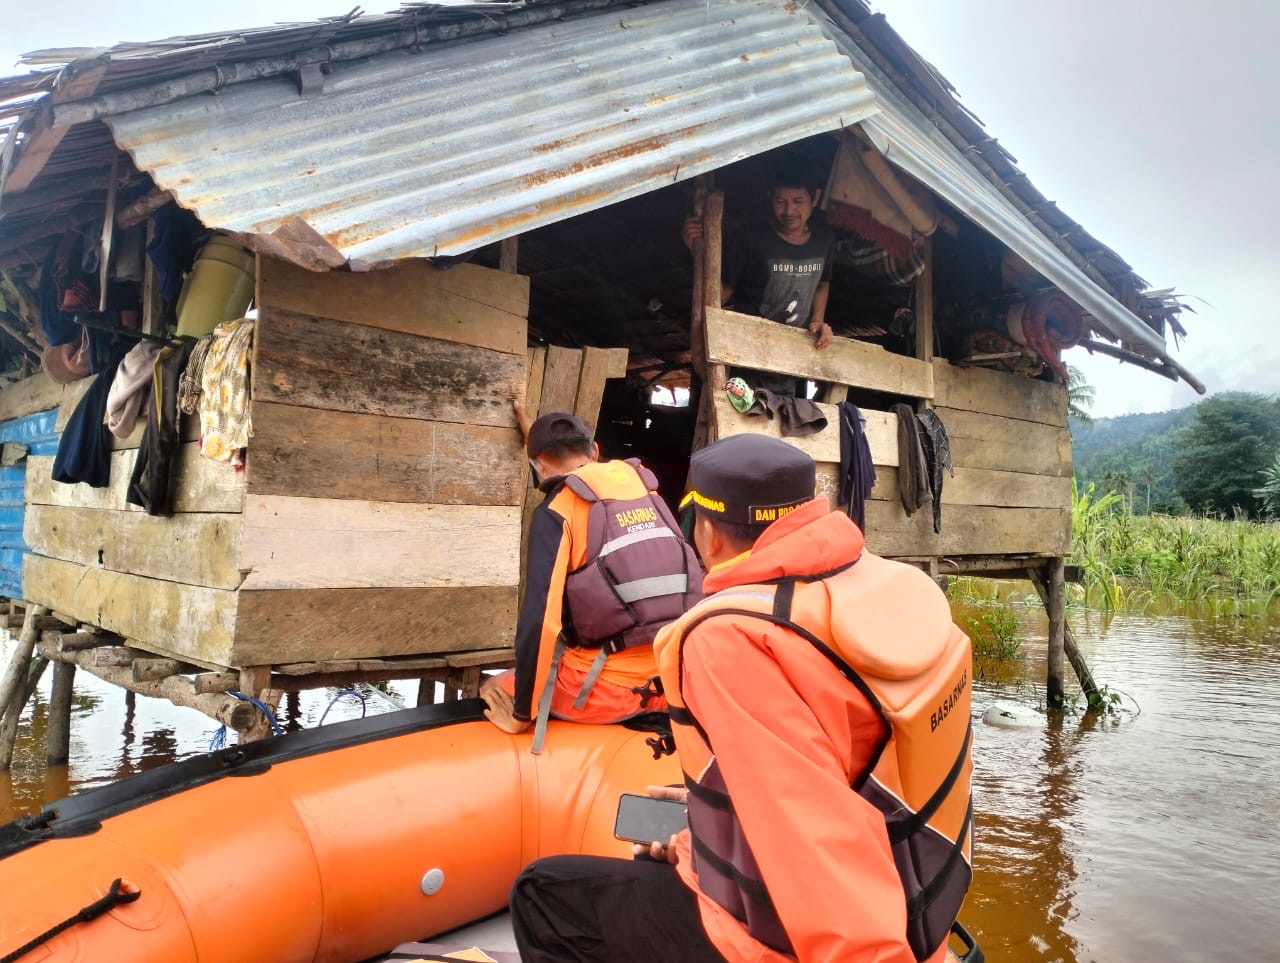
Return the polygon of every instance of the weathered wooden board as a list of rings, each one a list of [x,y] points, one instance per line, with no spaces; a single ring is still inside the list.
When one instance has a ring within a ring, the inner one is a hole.
[[[1002,472],[978,469],[958,468],[954,476],[944,473],[943,488],[944,524],[951,511],[963,511],[966,506],[982,506],[1016,508],[1049,508],[1058,509],[1070,507],[1071,479],[1012,472]],[[870,499],[893,501],[900,500],[897,468],[876,465],[876,481]],[[820,492],[834,500],[837,492],[838,464],[818,463],[818,484]]]
[[[245,590],[274,589],[393,587],[516,586],[518,577],[520,507],[419,504],[262,495],[251,495],[246,499],[240,569],[246,572]]]
[[[314,409],[257,401],[253,407],[254,435],[249,452],[247,469],[249,493],[435,504],[518,505],[523,494],[527,469],[517,429],[436,422]]]
[[[128,638],[153,643],[159,653],[203,664],[228,665],[238,593],[121,573],[31,554],[24,558],[23,596],[37,604],[48,605],[79,620],[117,633]]]
[[[1009,487],[999,491],[1000,480],[992,480],[988,476],[1009,474],[958,469],[956,479],[946,478],[943,491],[942,533],[932,532],[932,507],[927,505],[908,518],[899,499],[897,469],[877,466],[877,482],[865,507],[868,547],[878,554],[897,557],[978,555],[1018,553],[1066,554],[1070,549],[1070,502],[1051,502],[1052,494],[1043,484],[1060,481],[1042,476],[1021,476],[1017,481],[1003,480]],[[818,495],[836,504],[838,466],[828,463],[818,464],[817,483]],[[1041,506],[1008,506],[984,504],[992,485],[1007,501],[1050,502]],[[974,505],[959,500],[975,498]]]
[[[510,400],[524,395],[525,356],[440,340],[263,307],[257,328],[254,347],[253,396],[256,401],[271,401],[307,407],[437,421],[509,427],[515,424]]]
[[[957,467],[954,478],[944,474],[943,505],[964,505],[1024,508],[1071,508],[1072,480],[1071,476],[1057,476]]]
[[[574,411],[582,368],[582,354],[580,350],[549,346],[546,350],[545,366],[538,415],[553,411]]]
[[[138,451],[134,448],[112,452],[110,486],[96,490],[84,484],[55,483],[51,477],[53,456],[28,456],[26,478],[26,499],[27,503],[71,507],[126,510],[140,513],[143,509],[126,503],[126,492]],[[245,494],[246,477],[244,472],[237,472],[230,465],[205,458],[199,453],[198,443],[191,442],[181,445],[176,460],[177,485],[175,495],[175,512],[233,513],[242,511]]]
[[[507,647],[513,645],[516,616],[516,586],[495,587],[343,589],[241,591],[233,663],[237,665],[361,658]]]
[[[117,511],[29,504],[24,513],[24,538],[35,553],[92,567],[196,585],[232,590],[240,586],[239,551],[241,516],[237,514],[181,514],[168,518],[154,517],[140,511]]]
[[[943,511],[942,533],[933,534],[931,510],[921,510],[908,519],[899,502],[874,500],[867,503],[866,510],[868,547],[878,554],[899,557],[1022,554],[1067,554],[1070,550],[1070,509],[1010,508],[971,506]]]
[[[954,366],[944,359],[935,359],[934,364],[935,405],[1012,418],[1065,428],[1067,424],[1067,393],[1064,386],[1028,378],[997,370]]]
[[[938,407],[937,412],[947,428],[953,460],[956,466],[1067,477],[1072,473],[1070,434],[1065,428],[957,409]]]
[[[621,368],[625,376],[627,351],[622,350],[587,347],[582,350],[582,362],[577,393],[573,409],[575,413],[593,427],[597,428],[606,380],[618,376],[612,373],[618,366],[615,356],[622,354]]]
[[[809,454],[818,462],[838,462],[840,457],[840,432],[837,407],[833,405],[819,404],[828,421],[827,427],[814,435],[782,438],[778,421],[762,416],[750,416],[737,412],[722,392],[714,392],[718,436],[722,438],[746,432],[751,432],[781,439]],[[893,413],[861,408],[866,421],[866,435],[874,464],[892,466],[898,465],[897,418]]]
[[[914,398],[933,398],[934,365],[914,358],[893,354],[879,346],[839,337],[825,350],[814,349],[812,337],[807,331],[759,318],[708,307],[706,318],[709,361],[833,382]]]
[[[42,370],[33,375],[0,389],[0,422],[6,421],[58,407],[61,403],[65,392],[66,386],[53,381]]]
[[[312,272],[274,259],[261,257],[258,296],[261,309],[280,309],[522,355],[526,352],[529,278],[468,264],[444,271],[425,261],[407,261],[387,269],[365,272]]]

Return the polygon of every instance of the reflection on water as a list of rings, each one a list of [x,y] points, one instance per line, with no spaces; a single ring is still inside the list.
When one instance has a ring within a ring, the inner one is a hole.
[[[1113,718],[1066,717],[1036,729],[1009,730],[978,724],[975,789],[978,824],[974,886],[962,915],[995,962],[1279,959],[1273,922],[1280,914],[1273,881],[1280,873],[1280,838],[1273,829],[1280,786],[1280,738],[1276,700],[1280,658],[1280,621],[1199,620],[1120,614],[1109,617],[1074,609],[1068,614],[1098,682],[1124,693],[1125,713]],[[1026,615],[1027,630],[1035,634],[1022,674],[1001,670],[974,673],[976,713],[998,698],[1042,702],[1044,670],[1043,614]]]
[[[1032,729],[999,729],[981,723],[981,712],[996,699],[1042,702],[1045,667],[1043,612],[1029,609],[1022,618],[1031,640],[1025,662],[975,666],[976,808],[975,882],[961,917],[994,963],[1262,960],[1280,958],[1273,921],[1280,919],[1280,836],[1274,828],[1280,789],[1280,618],[1244,621],[1113,615],[1071,609],[1068,614],[1097,681],[1125,694],[1126,713],[1108,718],[1069,716]],[[79,672],[70,766],[48,770],[43,761],[46,685],[34,709],[26,710],[12,774],[0,774],[0,820],[37,809],[45,802],[205,750],[218,726],[195,713],[149,699],[132,697]],[[361,715],[358,702],[323,691],[285,698],[279,714],[285,728],[308,727]],[[369,711],[383,711],[416,692],[412,682],[370,701]],[[7,660],[11,645],[3,643],[0,657]]]

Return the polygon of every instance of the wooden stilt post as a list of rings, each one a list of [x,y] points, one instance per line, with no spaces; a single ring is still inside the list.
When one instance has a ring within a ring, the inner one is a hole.
[[[31,660],[39,634],[36,628],[38,618],[47,613],[47,609],[40,606],[32,606],[27,609],[21,633],[13,657],[0,682],[0,712],[7,711],[9,705],[21,689],[26,679]]]
[[[1063,651],[1074,672],[1091,707],[1101,699],[1101,692],[1079,648],[1070,626],[1064,616],[1063,621]],[[1042,575],[1036,569],[1028,569],[1027,574],[1048,609],[1049,589]],[[1065,598],[1065,578],[1064,580],[1064,600]]]
[[[48,664],[48,659],[38,656],[33,663],[18,693],[11,702],[0,726],[0,771],[6,771],[10,769],[15,748],[17,731],[22,709],[28,701],[33,698],[37,685]]]
[[[418,707],[435,704],[435,690],[436,680],[434,675],[420,677],[416,702]]]
[[[722,389],[727,375],[725,365],[711,364],[707,352],[706,307],[720,308],[722,299],[722,243],[723,193],[709,190],[710,178],[705,185],[700,182],[695,199],[695,214],[701,216],[703,228],[702,238],[694,243],[694,277],[691,334],[691,355],[694,376],[701,386],[698,399],[698,411],[693,443],[695,451],[716,440],[714,408],[714,393]]]
[[[1046,609],[1049,627],[1047,665],[1047,705],[1052,708],[1062,707],[1064,699],[1065,598],[1065,584],[1064,561],[1063,557],[1054,557],[1048,565]]]
[[[26,700],[26,686],[32,658],[39,633],[37,621],[49,611],[45,607],[34,605],[27,608],[23,625],[13,657],[0,681],[0,718],[3,722],[0,726],[0,771],[9,770],[13,752],[13,741],[16,737],[17,719]]]
[[[58,662],[54,664],[47,733],[47,762],[49,766],[65,765],[69,759],[69,750],[73,689],[76,664],[67,662]]]

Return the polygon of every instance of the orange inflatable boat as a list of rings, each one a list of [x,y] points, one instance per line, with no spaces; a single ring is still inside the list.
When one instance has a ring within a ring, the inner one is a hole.
[[[673,755],[655,759],[650,731],[552,722],[542,755],[528,753],[529,735],[507,736],[483,719],[478,699],[342,723],[202,755],[49,805],[40,814],[0,826],[0,960],[37,941],[15,961],[166,961],[359,961],[491,914],[505,906],[509,887],[523,865],[541,855],[570,852],[627,855],[630,847],[611,835],[619,796],[682,778]],[[97,900],[101,914],[40,938]]]

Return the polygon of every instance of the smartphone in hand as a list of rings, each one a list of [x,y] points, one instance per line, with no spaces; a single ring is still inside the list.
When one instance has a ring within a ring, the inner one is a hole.
[[[614,829],[615,838],[645,845],[656,842],[666,845],[671,836],[687,827],[687,807],[684,801],[654,798],[646,795],[621,794]]]

